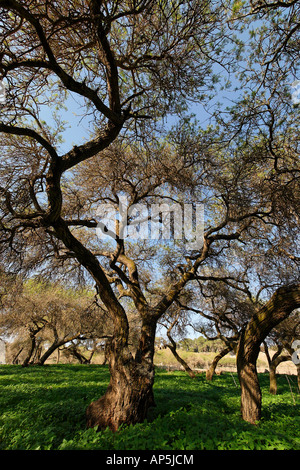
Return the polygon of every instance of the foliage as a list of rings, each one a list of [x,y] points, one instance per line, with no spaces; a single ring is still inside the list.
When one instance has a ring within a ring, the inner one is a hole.
[[[1,389],[0,405],[2,412],[0,424],[0,449],[4,450],[80,450],[205,450],[236,450],[240,449],[255,450],[276,450],[300,449],[299,424],[299,405],[300,399],[296,389],[295,379],[290,377],[293,393],[293,398],[285,375],[278,378],[278,396],[268,394],[269,376],[260,373],[260,381],[263,393],[263,415],[259,425],[254,426],[241,420],[240,413],[240,391],[236,384],[237,378],[231,374],[224,374],[214,378],[213,382],[207,382],[202,374],[192,380],[183,372],[156,371],[157,378],[154,389],[157,407],[151,409],[147,421],[134,426],[122,427],[114,434],[109,429],[97,433],[95,429],[85,429],[84,413],[87,405],[105,391],[109,380],[108,370],[106,366],[87,365],[54,365],[42,367],[24,368],[17,366],[8,365],[0,367],[0,377]]]
[[[199,338],[185,338],[178,343],[179,347],[186,351],[203,352],[217,352],[221,351],[224,346],[221,340],[208,340],[201,336],[197,337]]]
[[[31,278],[22,284],[20,280],[16,281],[7,294],[1,298],[3,307],[0,313],[0,337],[9,338],[9,354],[18,358],[18,363],[22,363],[23,366],[34,363],[43,364],[54,351],[63,346],[72,342],[73,347],[77,344],[91,340],[99,341],[103,334],[103,328],[106,324],[106,335],[109,331],[109,327],[103,318],[103,313],[95,302],[94,297],[87,288],[66,288],[60,283],[50,283],[43,279],[35,279]]]

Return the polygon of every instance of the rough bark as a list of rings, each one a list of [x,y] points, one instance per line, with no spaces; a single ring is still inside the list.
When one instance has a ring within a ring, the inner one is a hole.
[[[243,332],[240,339],[238,356],[237,357],[237,365],[239,380],[241,388],[241,413],[244,420],[252,424],[256,424],[261,418],[261,401],[262,395],[257,373],[256,362],[258,354],[253,351],[253,355],[247,354],[245,344],[245,332]]]
[[[256,363],[261,344],[273,328],[290,315],[291,312],[300,306],[300,284],[287,286],[278,289],[264,307],[254,314],[243,331],[240,338],[237,355],[237,367],[241,389],[241,413],[244,420],[254,424],[261,418],[261,393],[256,366]]]
[[[154,369],[153,365],[141,364],[137,363],[131,356],[127,361],[122,357],[110,364],[110,382],[107,390],[104,396],[90,404],[86,411],[86,423],[87,427],[93,427],[97,426],[101,429],[108,427],[114,432],[123,424],[135,424],[141,422],[146,418],[149,407],[153,405],[153,397]]]
[[[105,356],[109,364],[110,378],[110,382],[107,390],[104,396],[90,404],[86,411],[86,423],[87,427],[93,427],[98,426],[98,430],[108,427],[114,432],[122,425],[136,424],[145,420],[149,407],[155,406],[153,393],[154,375],[154,366],[153,362],[156,325],[155,319],[150,317],[144,320],[141,330],[140,343],[135,358],[128,349],[126,344],[120,348],[118,342],[115,338],[107,342]]]

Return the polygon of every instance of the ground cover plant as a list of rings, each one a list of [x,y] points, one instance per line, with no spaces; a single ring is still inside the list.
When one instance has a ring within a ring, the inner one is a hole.
[[[23,368],[17,365],[4,365],[0,367],[0,384],[1,388],[0,405],[0,450],[7,450],[200,450],[281,450],[300,449],[299,425],[300,421],[299,411],[300,397],[297,392],[296,377],[282,375],[278,377],[278,394],[273,396],[268,393],[269,379],[268,374],[258,374],[263,394],[262,419],[258,425],[254,426],[242,420],[240,414],[240,390],[236,373],[225,373],[208,382],[202,374],[191,380],[185,372],[156,369],[155,395],[156,407],[150,409],[147,420],[139,425],[122,426],[115,434],[108,429],[98,432],[94,429],[85,429],[85,413],[86,405],[99,394],[99,383],[104,392],[109,382],[109,374],[107,366],[91,365],[65,365],[60,364],[41,367]]]

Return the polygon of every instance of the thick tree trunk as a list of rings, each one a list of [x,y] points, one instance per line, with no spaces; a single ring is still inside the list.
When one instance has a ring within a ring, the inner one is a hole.
[[[261,394],[256,367],[256,363],[261,344],[275,326],[288,317],[291,312],[300,306],[300,284],[278,288],[268,303],[256,313],[252,317],[241,335],[238,347],[237,356],[237,366],[241,390],[241,410],[242,418],[250,423],[254,424],[261,418]]]
[[[247,348],[245,344],[245,330],[241,335],[238,347],[237,358],[237,368],[241,390],[241,410],[242,418],[252,424],[256,424],[261,418],[261,400],[262,396],[257,373],[256,364],[259,351],[259,344],[253,344],[251,348]]]
[[[215,356],[210,366],[206,371],[206,379],[209,381],[211,381],[215,373],[215,370],[217,366],[219,361],[231,351],[232,351],[232,347],[227,346],[229,347],[224,348],[220,353]]]
[[[104,396],[90,404],[86,411],[86,423],[87,427],[93,427],[97,426],[101,429],[108,427],[114,432],[123,424],[134,424],[142,422],[146,419],[149,407],[154,406],[153,386],[154,382],[154,367],[153,362],[156,321],[144,321],[141,332],[140,343],[135,358],[132,355],[128,350],[127,345],[120,347],[114,339],[106,344],[106,351],[105,355],[109,364],[110,376],[110,382],[107,390]]]
[[[135,424],[145,420],[149,407],[154,405],[153,395],[154,367],[146,364],[139,364],[131,357],[128,361],[119,358],[110,369],[110,382],[107,390],[104,396],[90,404],[86,411],[86,421],[87,427],[93,427],[97,426],[101,429],[108,427],[114,432],[123,424]]]

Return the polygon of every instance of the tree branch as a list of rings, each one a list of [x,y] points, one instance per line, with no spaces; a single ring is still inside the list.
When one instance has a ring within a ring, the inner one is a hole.
[[[90,88],[83,82],[78,82],[59,65],[57,61],[39,20],[18,2],[14,0],[0,0],[0,7],[4,8],[4,9],[16,12],[20,17],[26,19],[34,28],[45,52],[49,60],[48,62],[42,61],[37,61],[35,66],[40,67],[42,66],[52,70],[61,80],[67,89],[87,98],[95,105],[96,109],[113,122],[118,125],[122,125],[123,121],[120,115],[120,109],[116,109],[118,113],[106,106],[99,97],[97,91]],[[21,66],[23,66],[25,62],[20,62]],[[13,67],[16,68],[17,64],[15,63]],[[112,75],[108,78],[112,79]]]

